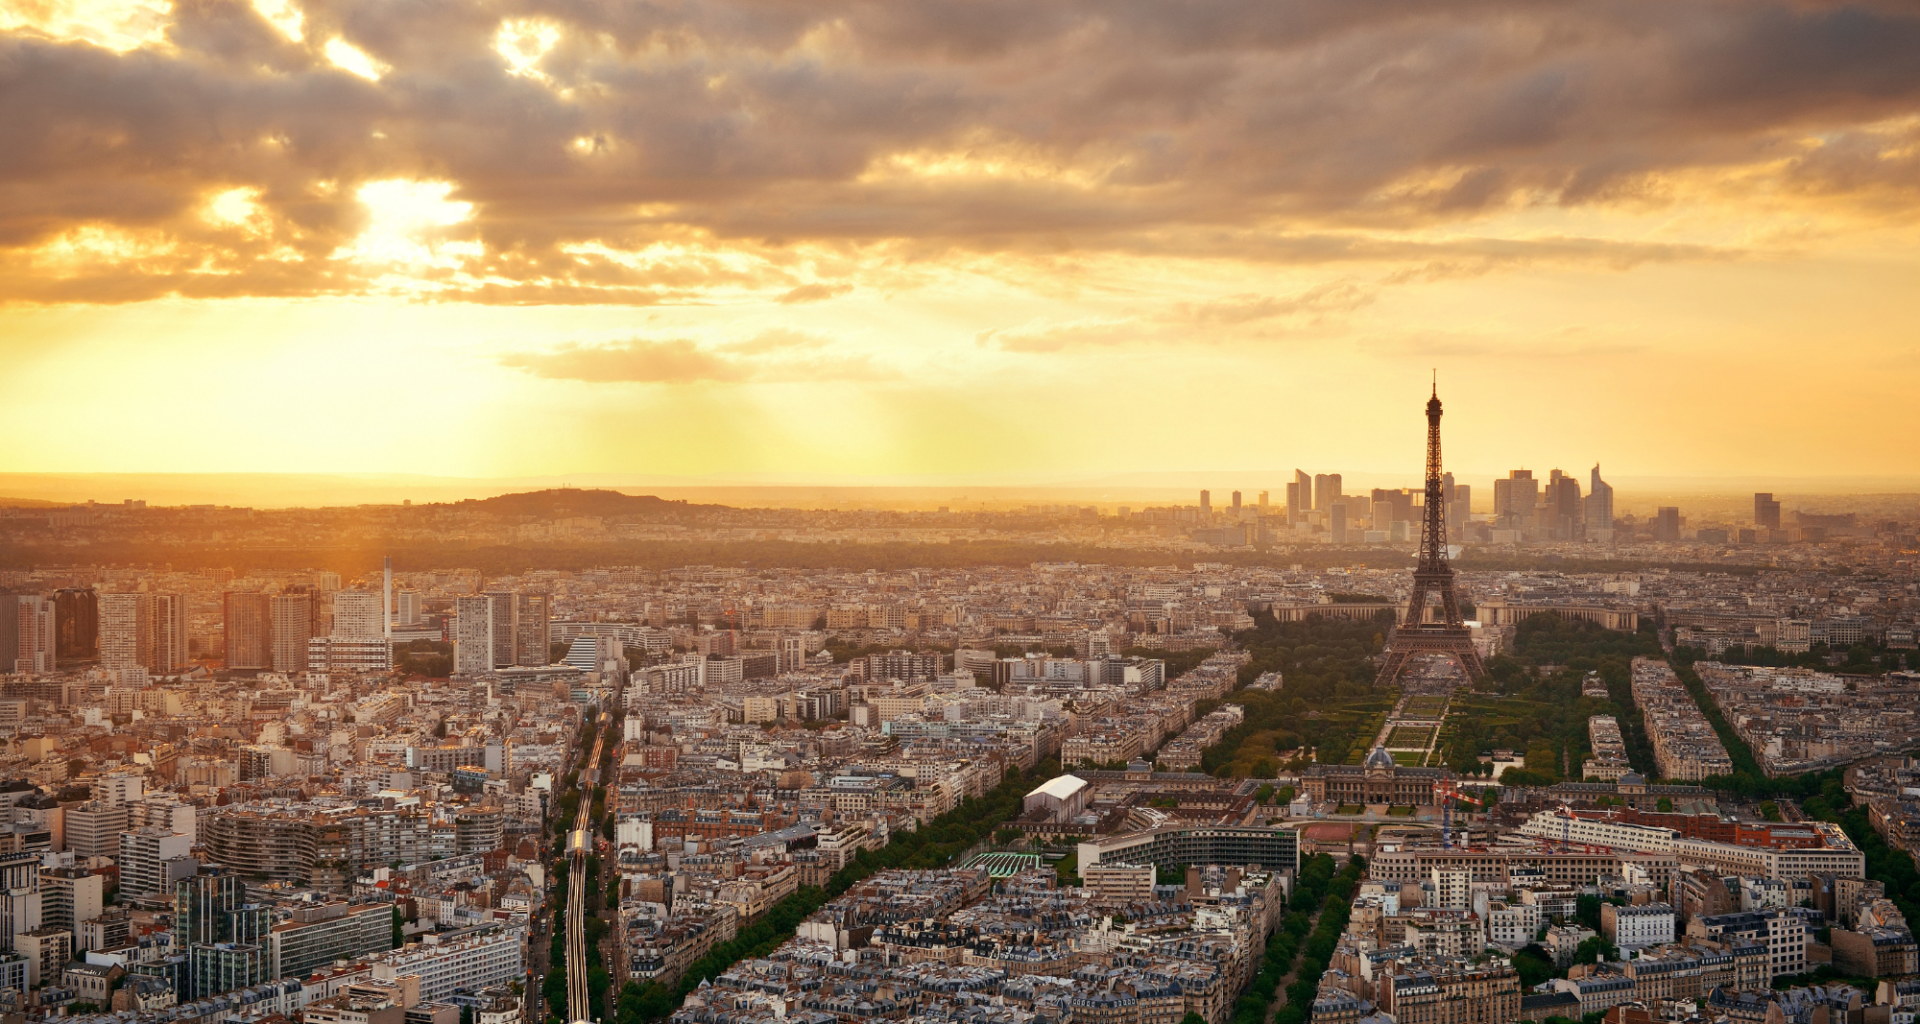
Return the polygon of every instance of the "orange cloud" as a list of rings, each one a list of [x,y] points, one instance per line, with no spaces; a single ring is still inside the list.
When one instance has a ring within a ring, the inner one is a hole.
[[[1633,0],[1598,6],[1475,0],[1459,4],[1207,1],[1170,10],[1084,1],[892,4],[845,0],[773,9],[752,0],[701,0],[664,7],[609,7],[529,0],[506,17],[489,5],[333,5],[315,0],[35,1],[0,22],[0,300],[53,303],[191,296],[412,294],[474,302],[637,305],[745,300],[797,305],[846,296],[863,274],[899,271],[899,255],[1125,253],[1308,264],[1379,256],[1415,268],[1450,258],[1414,250],[1483,248],[1489,261],[1549,260],[1577,245],[1692,259],[1714,248],[1616,231],[1609,216],[1651,209],[1804,209],[1872,224],[1919,215],[1920,10],[1874,0]],[[414,224],[396,240],[367,208],[369,186],[438,187],[466,212],[459,223]],[[145,238],[141,252],[101,259],[50,284],[30,269],[46,247],[85,229]],[[242,191],[250,197],[249,235],[204,220],[206,196]],[[1586,220],[1558,239],[1496,222],[1523,213]],[[805,251],[847,264],[828,274]]]

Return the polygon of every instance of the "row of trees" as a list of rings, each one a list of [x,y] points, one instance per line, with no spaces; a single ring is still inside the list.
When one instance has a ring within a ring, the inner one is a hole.
[[[734,939],[719,945],[689,969],[676,986],[630,981],[619,992],[612,1021],[616,1024],[642,1024],[667,1018],[702,982],[715,977],[740,960],[768,955],[793,936],[796,926],[825,904],[877,871],[896,869],[928,869],[946,867],[987,838],[997,824],[1018,815],[1024,795],[1045,770],[1059,766],[1049,763],[1026,775],[1009,767],[1000,784],[983,797],[970,799],[913,832],[894,833],[888,845],[878,850],[862,850],[823,887],[806,887],[780,901],[758,920],[740,929]]]
[[[1282,935],[1288,946],[1282,949],[1291,963],[1291,948],[1305,931],[1310,909],[1318,913],[1318,921],[1305,941],[1302,958],[1294,970],[1295,980],[1285,989],[1286,1003],[1275,1015],[1274,1024],[1307,1024],[1319,981],[1327,966],[1350,914],[1352,893],[1365,869],[1365,859],[1354,855],[1337,875],[1332,871],[1332,858],[1320,853],[1303,867],[1292,905],[1299,905],[1300,910],[1290,910]]]
[[[1772,646],[1736,646],[1728,648],[1710,659],[1728,664],[1782,667],[1800,667],[1825,671],[1833,667],[1828,660],[1835,653],[1823,642],[1816,642],[1805,652],[1784,652]],[[1851,674],[1880,674],[1905,669],[1920,669],[1920,651],[1911,651],[1904,654],[1867,643],[1857,643],[1840,652],[1837,670]],[[1709,660],[1709,655],[1703,647],[1680,647],[1675,651],[1689,660]]]
[[[1688,648],[1679,648],[1670,664],[1727,751],[1733,766],[1732,775],[1710,777],[1702,781],[1702,786],[1736,794],[1750,801],[1784,797],[1802,800],[1821,796],[1825,805],[1836,812],[1851,805],[1851,797],[1844,788],[1844,768],[1777,778],[1771,777],[1761,768],[1750,747],[1728,723],[1708,689],[1693,667],[1695,659]]]

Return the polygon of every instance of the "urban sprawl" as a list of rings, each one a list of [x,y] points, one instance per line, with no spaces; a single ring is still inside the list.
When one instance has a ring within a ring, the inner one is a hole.
[[[275,511],[125,504],[0,511],[0,881],[0,1012],[9,1020],[450,1024],[567,1021],[696,1024],[1507,1024],[1518,1021],[1912,1024],[1920,996],[1913,853],[1920,835],[1920,600],[1915,571],[1920,502],[1878,495],[1798,509],[1757,494],[1750,515],[1619,515],[1597,468],[1589,476],[1509,474],[1479,511],[1466,484],[1343,495],[1339,476],[1299,474],[1284,494],[1171,507],[889,512],[728,509],[573,490],[442,505]],[[1077,545],[1111,559],[899,564],[902,543],[965,553],[962,542]],[[724,553],[801,544],[842,568],[723,563]],[[1407,607],[1422,575],[1443,582],[1461,621]],[[687,544],[710,545],[713,565],[666,561]],[[581,561],[624,544],[649,558]],[[1421,547],[1423,523],[1441,523],[1446,542]],[[1417,643],[1470,643],[1455,659]]]

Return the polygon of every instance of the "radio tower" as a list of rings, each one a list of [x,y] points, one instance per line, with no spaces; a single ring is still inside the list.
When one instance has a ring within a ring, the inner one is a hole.
[[[1437,397],[1437,378],[1426,409],[1428,428],[1424,508],[1419,562],[1414,574],[1414,586],[1405,621],[1392,631],[1375,685],[1392,685],[1415,654],[1447,654],[1455,659],[1471,680],[1483,679],[1487,674],[1460,612],[1453,572],[1448,563],[1440,429],[1442,403]],[[1426,612],[1431,597],[1440,598],[1442,623],[1426,623]]]

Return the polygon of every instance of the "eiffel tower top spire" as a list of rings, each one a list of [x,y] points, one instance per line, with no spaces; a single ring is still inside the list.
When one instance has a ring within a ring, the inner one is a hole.
[[[1432,396],[1427,404],[1428,436],[1425,475],[1424,509],[1419,566],[1421,572],[1444,572],[1447,567],[1445,506],[1446,499],[1443,478],[1440,425],[1443,411],[1441,402],[1437,396],[1437,374]]]

